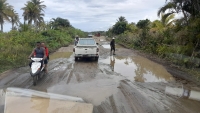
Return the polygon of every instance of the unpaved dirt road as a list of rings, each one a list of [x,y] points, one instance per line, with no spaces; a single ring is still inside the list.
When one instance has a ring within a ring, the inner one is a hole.
[[[105,41],[105,37],[95,37],[100,44],[100,57],[98,63],[92,59],[81,59],[76,62],[75,63],[72,51],[73,49],[73,45],[66,47],[62,47],[56,52],[50,56],[50,61],[48,67],[49,73],[43,78],[38,82],[37,86],[33,86],[31,77],[29,73],[29,67],[24,67],[17,69],[8,71],[0,74],[0,89],[4,89],[8,87],[16,87],[25,88],[58,94],[74,96],[83,98],[86,102],[94,105],[94,113],[200,113],[200,102],[198,101],[167,95],[165,93],[165,86],[180,87],[182,84],[175,79],[163,66],[158,64],[138,55],[132,50],[126,49],[117,45],[116,51],[116,55],[114,56],[110,54],[109,43]],[[190,85],[186,84],[183,86],[188,87],[196,89],[194,90],[200,90],[195,84]],[[0,113],[4,112],[3,111],[3,106],[0,107]]]

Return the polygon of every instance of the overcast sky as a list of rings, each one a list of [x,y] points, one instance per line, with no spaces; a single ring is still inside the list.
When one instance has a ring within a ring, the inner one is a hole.
[[[84,31],[93,31],[102,30],[104,31],[111,27],[117,21],[118,17],[123,16],[127,19],[129,23],[133,22],[137,23],[140,20],[148,18],[152,21],[159,18],[157,17],[157,13],[158,9],[164,5],[166,0],[40,0],[45,2],[43,4],[47,6],[44,13],[45,13],[45,18],[44,16],[45,21],[49,21],[53,18],[62,17],[60,18],[68,19],[72,25],[73,26]],[[23,21],[23,19],[22,15],[23,11],[21,9],[28,0],[7,0],[8,3],[13,6],[17,13],[20,15],[21,21]],[[5,23],[4,27],[4,31],[9,31],[11,28],[11,24],[7,23]]]

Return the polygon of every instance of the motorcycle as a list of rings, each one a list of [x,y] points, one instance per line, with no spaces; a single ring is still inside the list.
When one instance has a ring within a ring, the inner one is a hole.
[[[33,61],[31,66],[31,70],[30,74],[32,78],[33,76],[33,85],[35,86],[36,85],[38,80],[42,78],[45,74],[45,71],[44,62],[42,68],[41,66],[41,60],[42,62],[43,58],[31,58],[32,62]]]

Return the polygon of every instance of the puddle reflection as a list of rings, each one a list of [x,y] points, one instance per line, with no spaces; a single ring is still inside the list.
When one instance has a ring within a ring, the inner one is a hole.
[[[36,110],[40,112],[41,113],[47,113],[48,111],[49,103],[50,99],[38,98],[31,98],[31,103],[33,103],[33,106],[32,104],[31,108]]]
[[[110,58],[110,63],[112,70],[113,71],[114,71],[115,59],[114,55],[113,57],[112,55]]]
[[[163,66],[153,62],[145,58],[138,56],[133,57],[129,57],[123,58],[125,57],[120,57],[110,56],[109,58],[99,61],[106,64],[108,64],[109,63],[111,67],[111,70],[121,74],[121,75],[126,77],[128,79],[132,81],[145,82],[162,82],[173,81],[174,79],[171,74],[167,72],[167,71]]]
[[[42,92],[31,90],[15,88],[9,88],[6,95],[5,106],[5,113],[92,113],[93,105],[84,103],[82,99],[80,98],[62,95],[55,94],[51,93]]]

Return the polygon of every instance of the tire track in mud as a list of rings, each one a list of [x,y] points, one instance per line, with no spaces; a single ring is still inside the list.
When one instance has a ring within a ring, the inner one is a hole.
[[[119,93],[111,95],[108,99],[101,103],[101,105],[97,106],[94,107],[94,113],[160,113],[160,111],[156,108],[158,107],[153,105],[155,104],[152,104],[141,95],[137,90],[130,86],[128,82],[126,80],[122,80],[119,84],[118,88],[121,93],[121,95],[119,95]],[[125,98],[123,99],[125,99],[121,104],[121,99]],[[164,111],[161,113],[165,113]],[[118,97],[121,96],[120,98]],[[167,111],[166,113],[168,113]]]
[[[140,95],[139,91],[138,93],[136,89],[133,93],[131,90],[135,90],[131,88],[127,82],[123,80],[120,84],[121,90],[125,97],[129,103],[129,104],[131,107],[133,112],[136,113],[158,113],[160,112],[156,109],[151,109],[153,108],[148,106],[152,104],[147,101],[148,100],[143,99],[145,98],[138,95]]]
[[[33,81],[31,75],[30,77],[25,80],[25,81],[18,85],[15,86],[19,87],[24,88],[29,88],[32,84],[33,86]]]
[[[50,74],[49,72],[47,76],[46,74],[47,78],[46,76],[45,79],[41,81],[41,84],[38,84],[45,88],[47,88],[51,86],[52,85],[54,85],[62,81],[66,78],[68,77],[68,73],[70,73],[70,71],[71,71],[73,67],[73,63],[69,63],[67,62],[72,62],[68,59],[64,58],[60,58],[60,60],[52,61],[51,63],[48,70],[50,70]],[[52,65],[51,67],[51,64],[52,64],[56,64],[57,65]]]
[[[58,82],[64,81],[65,79],[66,78],[67,78],[69,74],[72,70],[72,69],[64,71],[60,76],[59,75]]]
[[[111,106],[110,105],[107,101],[103,102],[102,102],[100,106],[94,106],[94,110],[93,113],[114,113],[112,110]]]
[[[126,81],[126,86],[125,84],[123,90],[126,90],[129,86],[132,90],[129,93],[135,96],[140,95],[138,99],[141,101],[143,101],[144,99],[145,104],[141,104],[140,102],[136,102],[139,103],[143,108],[144,109],[148,108],[151,109],[153,113],[154,112],[169,113],[196,113],[199,111],[199,107],[196,107],[199,105],[200,107],[200,103],[198,101],[194,101],[174,96],[170,96],[165,94],[165,87],[167,86],[171,86],[176,87],[172,84],[174,83],[141,83],[135,82],[133,83],[129,81]],[[124,84],[119,84],[121,85],[120,87]],[[191,106],[191,105],[195,105],[196,106]],[[149,105],[144,105],[147,104]]]
[[[73,69],[72,71],[70,71],[68,75],[67,82],[65,83],[69,84],[71,80],[73,75],[75,75],[73,73]]]
[[[90,61],[91,59],[88,61],[88,59],[80,59],[80,61],[74,63],[73,74],[73,77],[75,77],[76,81],[80,83],[80,82],[84,81],[88,81],[93,80],[96,76],[96,74],[100,71],[98,67],[98,63],[97,62],[92,60],[93,61]],[[70,79],[72,76],[72,75],[69,77]]]
[[[77,73],[74,73],[75,76],[78,83],[79,83],[84,80],[81,79],[81,76]]]
[[[158,105],[159,108],[164,108],[167,113],[169,112],[176,113],[197,113],[199,111],[199,107],[196,107],[199,106],[200,106],[200,103],[198,101],[194,101],[178,97],[174,96],[166,95],[165,92],[165,88],[166,86],[177,87],[177,84],[171,83],[144,83],[146,84],[138,83],[132,83],[135,85],[130,84],[132,87],[137,88],[137,89],[141,94],[146,95],[147,95],[155,106]],[[192,106],[192,110],[191,108],[191,105],[196,105],[194,106]],[[188,107],[189,105],[190,107]],[[174,109],[175,108],[177,109]]]
[[[29,73],[26,73],[22,74],[18,72],[15,72],[15,73],[8,75],[10,76],[5,76],[1,81],[0,79],[1,85],[1,87],[5,88],[10,87],[17,87],[26,88],[26,85],[29,84],[29,83],[31,79],[31,77]],[[26,69],[25,71],[27,71]]]
[[[120,106],[121,113],[127,113],[129,112],[126,112],[125,107],[124,106]]]
[[[16,76],[12,76],[12,78],[10,80],[6,81],[7,82],[3,85],[8,86],[9,86],[13,84],[20,75],[20,73],[14,74]]]
[[[118,113],[116,103],[115,105],[115,101],[113,95],[109,97],[109,99],[113,112],[114,113]]]
[[[97,106],[94,107],[94,113],[128,113],[124,107],[124,106],[116,106],[113,94],[112,96],[109,97],[109,98],[106,102],[102,102],[101,105]],[[150,112],[144,112],[140,106],[140,108],[136,108],[139,107],[135,105],[136,101],[132,102],[133,97],[128,96],[131,95],[128,92],[122,91],[123,95],[125,98],[127,102],[126,104],[129,106],[125,106],[130,108],[131,108],[131,113],[152,113]],[[108,103],[107,101],[108,101],[110,102]],[[111,107],[108,107],[109,106]]]

